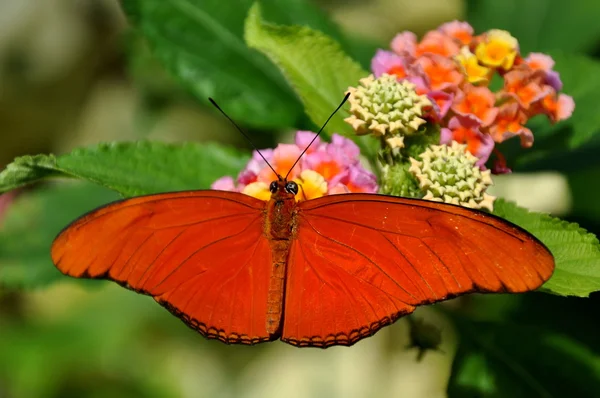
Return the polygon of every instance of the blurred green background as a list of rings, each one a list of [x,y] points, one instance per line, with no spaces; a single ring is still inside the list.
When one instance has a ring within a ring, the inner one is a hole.
[[[91,185],[62,182],[38,186],[0,196],[0,278],[7,286],[0,285],[0,398],[43,397],[520,397],[600,397],[600,300],[596,293],[590,298],[563,298],[537,293],[514,296],[466,297],[438,307],[419,309],[415,315],[442,331],[441,349],[427,352],[419,363],[416,348],[410,348],[410,323],[404,319],[350,348],[298,349],[278,342],[252,347],[237,347],[203,339],[149,299],[109,283],[72,280],[58,276],[49,259],[49,245],[55,234],[71,220],[91,208],[117,198],[113,192]],[[182,89],[156,61],[141,36],[129,27],[117,0],[0,0],[0,166],[8,164],[15,156],[40,153],[65,153],[74,148],[104,141],[147,139],[166,141],[218,141],[246,149],[243,139],[225,120]],[[504,1],[480,0],[384,0],[348,1],[332,0],[313,2],[332,35],[367,69],[375,48],[387,48],[390,38],[404,29],[420,34],[456,18],[472,22],[477,34],[489,28],[507,28],[520,42],[522,51],[558,51],[600,57],[600,5],[597,0],[508,0]],[[557,157],[550,162],[538,162],[534,152],[514,174],[497,179],[496,193],[535,210],[549,212],[580,224],[597,235],[600,231],[600,161],[597,155],[600,142],[593,139],[575,150],[556,150],[557,138],[569,131],[556,131],[551,140],[541,141],[537,153],[552,149]],[[262,148],[290,137],[290,130],[249,125],[250,133]],[[223,14],[238,7],[234,0],[219,1]],[[306,117],[295,121],[297,128],[312,128]],[[282,2],[278,5],[301,7],[303,2]],[[39,286],[50,279],[58,282]]]

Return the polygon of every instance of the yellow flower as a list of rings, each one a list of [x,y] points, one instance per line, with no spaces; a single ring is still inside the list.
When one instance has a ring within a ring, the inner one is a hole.
[[[328,185],[324,177],[314,170],[307,169],[302,172],[299,177],[293,180],[298,184],[299,190],[296,196],[296,201],[308,200],[318,198],[323,196],[327,193]]]
[[[500,67],[507,70],[511,69],[518,51],[518,42],[509,32],[502,30],[490,30],[484,35],[484,39],[477,45],[475,52],[477,58],[481,64],[491,67]]]
[[[267,201],[271,198],[271,194],[269,190],[269,186],[266,183],[260,181],[252,182],[243,188],[242,193],[246,194],[261,200]]]
[[[471,53],[468,47],[464,46],[456,57],[456,59],[459,63],[469,83],[476,85],[479,84],[488,84],[491,73],[491,69],[480,65],[475,54]]]

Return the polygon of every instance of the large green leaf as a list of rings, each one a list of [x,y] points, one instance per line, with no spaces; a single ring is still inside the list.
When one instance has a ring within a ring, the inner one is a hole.
[[[159,142],[142,141],[138,142],[123,142],[103,144],[90,148],[78,149],[68,154],[59,156],[49,155],[25,156],[18,158],[0,173],[0,192],[4,192],[29,183],[51,176],[73,177],[93,182],[117,191],[125,196],[132,196],[170,191],[198,189],[207,189],[213,181],[224,175],[236,175],[244,166],[249,157],[231,149],[208,143],[167,144]]]
[[[593,0],[579,0],[571,2],[560,0],[468,0],[467,19],[474,27],[477,33],[493,28],[505,29],[518,39],[522,50],[527,52],[531,51],[564,50],[572,52],[582,52],[594,50],[599,43],[600,29],[598,22],[600,15],[600,2]]]
[[[67,224],[88,211],[118,198],[116,193],[95,185],[78,183],[80,184],[64,184],[39,190],[34,193],[26,192],[16,198],[9,206],[6,214],[0,222],[0,286],[12,288],[23,287],[35,287],[50,283],[62,277],[60,273],[52,264],[50,257],[50,247],[53,239]]]
[[[260,8],[257,3],[251,10],[246,21],[245,36],[248,45],[265,53],[282,71],[302,100],[307,114],[316,125],[321,125],[339,104],[349,86],[357,86],[359,79],[369,75],[358,64],[343,52],[339,43],[322,33],[304,26],[283,26],[265,22],[262,18]],[[350,136],[355,135],[350,126],[341,119],[347,111],[343,110],[331,120],[325,130],[330,134],[335,132]],[[366,146],[361,142],[363,151]]]
[[[449,385],[449,397],[507,397],[522,398],[541,397],[548,398],[574,396],[579,397],[596,397],[600,391],[600,357],[588,347],[569,336],[529,324],[502,322],[482,322],[454,316],[455,323],[461,336],[459,348],[454,362],[452,375]]]
[[[531,212],[512,203],[500,199],[495,202],[494,214],[506,219],[524,228],[544,243],[550,250],[555,258],[556,268],[551,279],[544,284],[542,289],[562,296],[570,295],[584,297],[593,292],[600,290],[600,245],[596,236],[584,230],[576,224],[565,221],[540,213]]]
[[[150,44],[154,53],[162,62],[198,99],[208,104],[207,97],[213,97],[235,120],[260,127],[291,127],[301,114],[301,108],[296,98],[276,68],[260,53],[250,50],[243,41],[243,22],[251,5],[252,0],[241,0],[234,3],[218,0],[123,0],[122,5],[130,19]],[[277,0],[266,0],[269,19],[282,23],[292,23],[307,24],[340,37],[337,27],[314,5],[304,0],[291,0],[284,2]]]

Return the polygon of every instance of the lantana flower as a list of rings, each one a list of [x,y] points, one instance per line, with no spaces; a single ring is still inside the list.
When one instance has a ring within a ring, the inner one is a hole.
[[[531,53],[525,57],[521,56],[517,39],[505,31],[495,29],[475,35],[473,28],[466,22],[452,21],[442,25],[437,29],[426,33],[420,41],[412,32],[401,32],[391,42],[391,51],[378,50],[372,61],[372,70],[376,78],[387,74],[395,76],[399,81],[408,81],[414,84],[417,93],[429,97],[434,110],[423,117],[427,120],[440,125],[442,131],[440,144],[451,138],[466,144],[469,151],[480,159],[477,164],[486,169],[485,163],[494,149],[500,155],[493,145],[516,135],[520,136],[522,147],[531,147],[535,134],[525,126],[529,119],[538,115],[545,115],[553,123],[569,118],[574,110],[574,101],[570,96],[560,93],[562,85],[558,72],[553,70],[554,62],[549,55],[538,53]],[[493,91],[489,85],[495,74],[505,82],[500,90]],[[491,167],[496,172],[510,172],[509,168],[505,164]],[[466,118],[472,118],[476,123],[465,122]]]
[[[297,131],[294,144],[280,144],[274,149],[265,149],[260,151],[278,174],[284,176],[290,171],[288,179],[295,181],[299,187],[299,191],[296,197],[297,201],[313,199],[326,195],[352,192],[375,193],[378,187],[374,174],[364,168],[360,163],[358,147],[351,140],[334,133],[331,144],[324,142],[317,138],[291,172],[291,167],[315,136],[315,132]],[[212,184],[211,189],[241,192],[265,201],[270,198],[269,184],[277,178],[258,152],[254,151],[251,159],[235,180],[231,177],[223,177]]]
[[[502,153],[495,145],[518,135],[522,147],[529,148],[534,144],[534,133],[526,125],[530,118],[543,114],[553,123],[569,118],[574,110],[574,100],[562,92],[562,82],[551,57],[540,53],[532,53],[524,57],[520,54],[518,41],[506,31],[493,30],[477,35],[467,22],[451,21],[426,34],[420,41],[413,32],[401,32],[391,42],[391,51],[378,49],[371,64],[373,74],[363,78],[353,87],[349,87],[349,116],[344,119],[359,135],[372,135],[382,143],[376,158],[380,179],[378,186],[374,175],[359,163],[359,148],[349,139],[334,134],[331,143],[326,143],[317,138],[292,169],[297,159],[316,135],[311,132],[298,131],[294,144],[280,144],[277,148],[260,151],[277,173],[299,184],[298,200],[308,200],[331,194],[355,192],[379,193],[425,199],[492,211],[495,198],[485,192],[492,183],[491,173],[500,174],[511,172]],[[242,192],[264,200],[270,199],[269,184],[276,177],[263,158],[256,151],[238,178],[224,177],[214,183],[212,188]],[[491,82],[502,78],[502,84],[490,86]],[[490,157],[495,160],[488,168]]]

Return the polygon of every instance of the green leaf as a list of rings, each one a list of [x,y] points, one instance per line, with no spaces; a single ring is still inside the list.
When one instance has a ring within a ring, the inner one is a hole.
[[[585,397],[595,397],[600,388],[600,357],[580,342],[565,335],[532,325],[491,322],[480,322],[452,315],[461,338],[449,385],[449,397],[512,397],[516,398],[545,397],[549,398],[570,396]]]
[[[67,224],[88,211],[118,198],[117,194],[104,188],[89,184],[60,184],[62,185],[37,190],[33,193],[26,192],[19,196],[9,205],[7,213],[0,222],[0,286],[12,288],[33,287],[45,285],[63,276],[52,264],[50,257],[50,247],[54,238]]]
[[[598,15],[600,15],[600,2],[593,0],[580,0],[573,2],[566,2],[562,0],[469,0],[467,8],[467,19],[473,26],[477,34],[492,28],[506,29],[518,39],[522,50],[526,52],[533,51],[562,50],[573,52],[583,52],[595,50],[600,34],[600,24],[598,24]]]
[[[37,155],[33,156],[25,156],[17,158],[11,163],[7,165],[5,169],[0,174],[0,193],[12,190],[24,185],[29,184],[48,177],[60,176],[61,172],[53,169],[53,166],[56,162],[54,155]],[[40,165],[32,168],[32,164]]]
[[[124,9],[135,25],[150,43],[154,53],[174,76],[201,101],[208,104],[208,96],[213,97],[235,119],[251,125],[269,127],[291,126],[300,114],[298,103],[278,72],[264,57],[250,51],[244,44],[242,38],[242,23],[248,8],[243,3],[235,7],[226,2],[210,0],[123,0]]]
[[[248,45],[265,53],[282,71],[302,100],[306,112],[317,127],[323,124],[340,103],[349,86],[356,86],[361,78],[366,77],[369,73],[363,70],[357,63],[344,53],[336,41],[322,33],[304,26],[281,26],[266,22],[262,19],[259,5],[255,4],[250,11],[245,26],[245,37]],[[350,136],[356,135],[351,127],[343,121],[343,114],[348,112],[343,110],[330,121],[325,130],[329,134],[335,132]],[[366,148],[363,141],[361,150]]]
[[[243,168],[248,159],[248,155],[244,155],[232,149],[209,143],[170,144],[148,141],[122,142],[103,144],[89,148],[77,149],[68,154],[60,156],[48,155],[26,156],[18,158],[0,173],[0,192],[4,192],[29,183],[51,176],[73,177],[93,182],[117,191],[125,196],[133,196],[170,191],[201,189],[207,189],[213,181],[225,175],[234,175]]]
[[[252,0],[238,0],[235,5],[218,0],[122,0],[122,6],[130,20],[150,43],[154,53],[182,84],[204,103],[208,104],[208,96],[213,97],[231,117],[243,123],[261,127],[290,127],[301,115],[301,106],[277,69],[260,53],[250,50],[243,41],[243,24]],[[316,6],[305,0],[264,0],[269,10],[268,17],[278,22],[307,24],[341,37],[338,29]]]
[[[581,228],[576,224],[565,221],[540,213],[531,212],[512,203],[500,199],[495,201],[494,214],[513,222],[531,233],[544,243],[550,250],[555,258],[556,266],[553,276],[543,285],[542,290],[565,296],[569,295],[583,297],[587,296],[591,293],[600,290],[600,246],[597,237]]]

